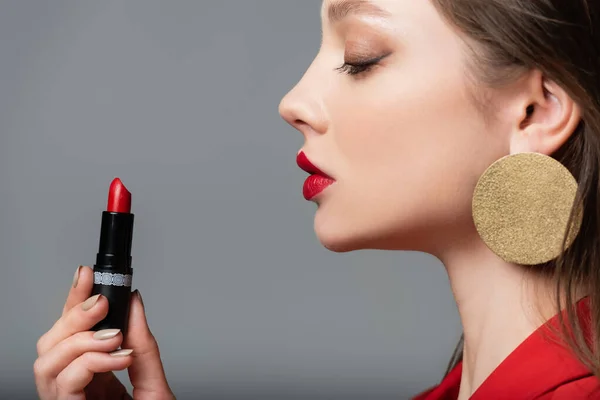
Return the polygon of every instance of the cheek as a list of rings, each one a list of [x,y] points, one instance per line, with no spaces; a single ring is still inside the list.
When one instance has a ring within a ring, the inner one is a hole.
[[[322,214],[316,221],[323,231],[330,229],[358,238],[360,232],[374,241],[383,241],[394,235],[409,235],[420,229],[430,230],[457,218],[465,220],[470,214],[470,197],[480,169],[476,164],[484,157],[486,135],[481,118],[465,92],[463,80],[460,76],[451,76],[440,71],[424,71],[428,78],[407,79],[399,74],[388,73],[370,81],[349,83],[345,90],[339,90],[329,108],[332,125],[330,142],[338,170],[339,186],[330,204],[323,204]]]
[[[464,92],[464,85],[460,76],[450,76],[439,71],[423,72],[427,78],[407,79],[400,74],[384,73],[370,84],[364,83],[349,83],[354,88],[347,88],[348,93],[339,90],[339,98],[331,103],[332,139],[345,171],[353,176],[364,175],[385,177],[407,182],[412,177],[416,179],[442,179],[466,167],[468,159],[482,134],[474,108]]]

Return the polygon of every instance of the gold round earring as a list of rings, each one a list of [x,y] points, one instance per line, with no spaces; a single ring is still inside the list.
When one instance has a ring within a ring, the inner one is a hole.
[[[519,153],[501,158],[492,164],[481,176],[474,191],[472,205],[472,213],[476,228],[481,238],[491,251],[507,262],[523,265],[537,265],[557,258],[561,253],[568,222],[573,207],[578,185],[572,174],[562,164],[551,157],[538,153]],[[581,228],[582,213],[577,211],[566,242],[567,249],[572,243]]]

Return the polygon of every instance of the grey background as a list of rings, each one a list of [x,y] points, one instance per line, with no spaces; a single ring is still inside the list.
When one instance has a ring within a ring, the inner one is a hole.
[[[295,84],[318,51],[320,39],[320,0],[172,0],[34,1],[1,1],[0,24],[0,251],[2,263],[1,295],[0,398],[36,398],[32,372],[36,341],[58,317],[77,264],[93,264],[108,185],[118,175],[132,191],[136,222],[134,240],[134,286],[142,290],[151,327],[159,341],[168,378],[179,399],[406,399],[439,380],[461,331],[443,267],[434,257],[415,253],[364,251],[336,255],[320,247],[312,228],[315,206],[301,198],[301,187],[305,174],[295,164],[295,155],[304,138],[280,118],[276,108],[282,96]]]

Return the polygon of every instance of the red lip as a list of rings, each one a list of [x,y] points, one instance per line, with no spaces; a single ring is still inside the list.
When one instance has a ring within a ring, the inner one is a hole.
[[[335,182],[335,180],[323,172],[313,164],[309,160],[305,153],[301,151],[298,153],[296,161],[299,167],[303,170],[311,174],[304,183],[303,188],[303,195],[306,200],[310,200],[327,188],[329,186]]]

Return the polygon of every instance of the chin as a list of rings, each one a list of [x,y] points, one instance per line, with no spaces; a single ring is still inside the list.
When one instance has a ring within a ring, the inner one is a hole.
[[[316,229],[315,232],[321,244],[328,250],[338,253],[344,253],[353,251],[358,250],[365,249],[365,246],[361,245],[361,243],[351,239],[338,236],[325,235]]]
[[[320,243],[327,249],[334,252],[343,253],[363,248],[359,239],[358,241],[356,235],[351,233],[351,230],[344,228],[345,223],[342,221],[336,221],[322,213],[323,209],[319,209],[315,217],[314,224],[314,231]]]
[[[359,224],[349,225],[347,220],[336,222],[330,219],[325,221],[318,216],[315,218],[314,229],[315,233],[320,243],[328,250],[338,253],[344,253],[357,250],[372,249],[385,249],[381,244],[377,236],[376,232],[368,232],[368,229],[361,230]]]
[[[430,235],[410,223],[415,221],[408,221],[404,224],[400,223],[394,224],[385,223],[380,225],[371,223],[367,226],[359,221],[352,222],[349,218],[340,216],[336,218],[323,212],[325,210],[318,210],[314,222],[314,231],[321,244],[328,250],[339,253],[344,253],[359,250],[392,250],[415,251],[425,251],[427,239]],[[400,225],[404,229],[398,229]]]

